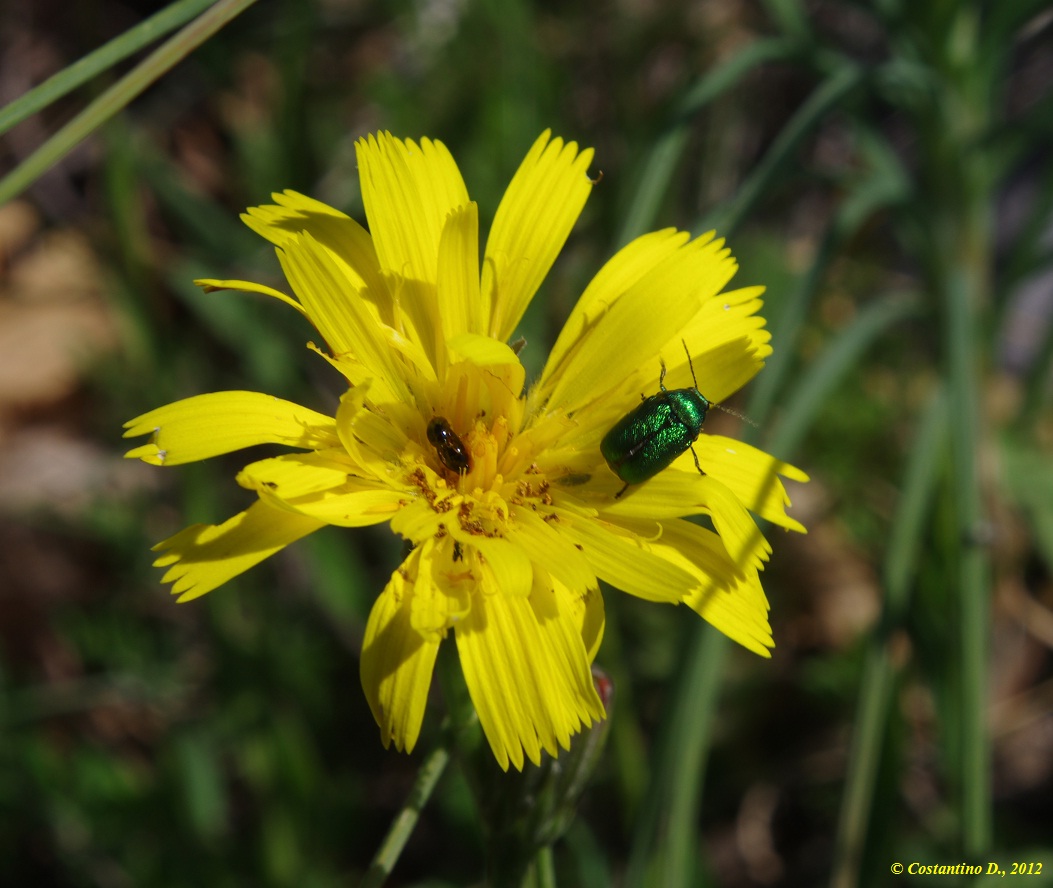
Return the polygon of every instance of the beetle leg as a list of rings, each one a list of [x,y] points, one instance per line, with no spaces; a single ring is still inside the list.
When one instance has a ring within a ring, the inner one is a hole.
[[[694,450],[693,443],[689,445],[695,464],[698,471],[704,478],[706,473],[702,470],[695,450]]]
[[[614,498],[617,499],[621,497],[630,485],[627,481],[620,491],[616,493]]]
[[[664,385],[664,380],[667,371],[666,366],[664,360],[660,356],[660,368],[661,366],[660,375],[659,386],[662,391],[667,391]]]

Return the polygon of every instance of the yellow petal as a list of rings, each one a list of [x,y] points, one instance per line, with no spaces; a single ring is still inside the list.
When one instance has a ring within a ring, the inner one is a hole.
[[[628,524],[625,518],[660,519],[701,513],[709,515],[733,562],[741,569],[760,569],[769,556],[772,549],[743,503],[732,490],[710,475],[699,476],[689,450],[662,473],[635,488],[623,497],[604,507],[602,515],[613,518],[618,524]]]
[[[802,533],[806,532],[804,526],[786,514],[785,508],[791,504],[779,475],[799,482],[807,482],[808,476],[796,467],[776,459],[765,452],[737,440],[717,435],[701,435],[694,445],[705,472],[726,486],[749,510],[771,522]]]
[[[553,579],[552,584],[555,592],[560,601],[561,610],[565,607],[575,620],[586,648],[589,663],[593,663],[603,639],[605,625],[605,610],[603,598],[598,588],[589,588],[577,591],[568,588],[557,580]]]
[[[382,276],[372,239],[367,231],[357,222],[345,214],[321,202],[291,190],[272,195],[277,204],[250,208],[241,218],[254,231],[280,248],[296,243],[300,234],[306,233],[327,251],[331,260],[340,267],[343,274],[379,321],[390,325],[392,321],[391,301]]]
[[[335,355],[346,356],[361,364],[373,380],[372,396],[380,400],[408,400],[410,395],[404,380],[406,373],[392,346],[393,332],[379,323],[354,287],[354,283],[332,259],[329,253],[308,234],[302,234],[277,253],[287,278],[309,316]]]
[[[757,333],[767,325],[764,317],[758,314],[763,306],[764,287],[754,286],[731,291],[715,293],[702,303],[697,313],[670,343],[675,351],[684,341],[689,351],[694,355],[703,353],[724,343],[744,336],[748,338],[760,335],[767,343],[769,336]],[[670,373],[679,368],[681,361],[672,359],[669,363]]]
[[[207,293],[228,290],[265,295],[275,298],[294,308],[302,314],[306,315],[306,312],[301,304],[291,297],[273,288],[260,284],[238,280],[202,279],[198,279],[193,282]]]
[[[676,471],[668,469],[640,484],[631,486],[620,498],[603,503],[601,514],[619,523],[626,517],[657,520],[698,514],[705,492],[701,479],[697,472]],[[605,466],[601,471],[610,475],[611,480],[607,487],[613,495],[625,485]]]
[[[762,656],[770,657],[769,648],[774,646],[768,616],[769,606],[755,570],[740,570],[731,560],[717,535],[688,521],[673,520],[662,522],[662,537],[653,544],[655,551],[693,576],[693,581],[683,592],[682,600],[716,628],[741,645]],[[646,522],[640,522],[640,530],[646,529]]]
[[[718,534],[733,563],[741,569],[760,570],[771,553],[771,547],[747,509],[731,490],[711,476],[698,476],[692,460],[690,470],[682,456],[667,472],[677,472],[678,462],[683,468],[680,475],[690,477],[692,473],[697,480],[690,481],[701,494],[700,503],[702,512],[709,515]],[[689,452],[686,459],[692,459]]]
[[[468,195],[457,165],[444,144],[424,138],[418,145],[411,140],[396,139],[387,132],[356,141],[356,147],[363,202],[380,264],[384,270],[414,280],[436,283],[440,239],[449,214],[468,203]]]
[[[547,571],[570,589],[583,590],[599,586],[596,577],[583,553],[561,534],[559,524],[552,524],[544,520],[532,508],[512,505],[511,512],[513,519],[511,539],[536,564],[544,565]]]
[[[289,500],[307,495],[339,488],[349,481],[349,474],[358,468],[343,450],[330,450],[305,453],[292,453],[253,462],[244,468],[237,476],[237,481],[241,486],[257,491],[270,493],[277,498]]]
[[[391,520],[403,506],[404,501],[395,490],[379,489],[373,484],[356,485],[350,482],[340,491],[323,493],[286,500],[278,501],[281,505],[329,524],[346,527],[361,527],[380,523]],[[266,495],[261,494],[262,499],[270,499]]]
[[[428,578],[418,576],[420,550],[414,550],[399,569],[392,574],[390,581],[373,606],[366,627],[360,664],[362,686],[386,748],[393,741],[397,750],[411,752],[419,736],[439,642],[434,636],[427,638],[412,627],[412,608],[417,583],[429,583]]]
[[[671,228],[643,235],[633,240],[611,257],[594,277],[574,307],[552,349],[540,378],[531,393],[539,405],[545,403],[550,396],[555,381],[564,374],[566,362],[577,350],[583,340],[615,301],[689,240],[689,234]]]
[[[664,345],[674,339],[699,310],[702,303],[720,291],[735,272],[736,264],[721,242],[707,235],[683,245],[622,292],[612,291],[607,302],[610,306],[579,339],[577,349],[564,362],[548,402],[548,410],[563,409],[569,413],[581,408],[600,395],[621,385],[641,372],[654,379],[658,378],[658,354]]]
[[[582,615],[578,607],[571,602],[571,593],[557,582],[553,584],[543,573],[536,574],[529,601],[547,645],[539,652],[553,673],[548,693],[550,700],[561,699],[564,717],[555,719],[553,724],[560,747],[569,748],[571,735],[581,726],[587,726],[606,717],[606,712],[598,696],[592,679],[586,635],[595,635],[598,627],[590,626],[587,634],[582,633]],[[593,612],[585,618],[595,621],[597,614]],[[550,707],[551,712],[558,714],[561,707]]]
[[[662,348],[667,365],[666,387],[672,389],[694,386],[696,377],[699,390],[712,402],[719,403],[743,386],[764,366],[764,361],[771,353],[770,334],[765,328],[765,319],[757,314],[763,304],[760,297],[764,287],[752,287],[718,294],[706,300],[694,318]],[[686,360],[684,346],[693,357],[691,363]],[[695,372],[694,378],[691,371],[692,364]]]
[[[126,457],[139,459],[152,465],[175,465],[203,459],[259,444],[274,443],[307,449],[320,449],[339,445],[334,419],[290,402],[263,393],[232,391],[204,394],[181,400],[146,413],[125,423],[124,437],[152,434],[150,442],[128,451]]]
[[[444,337],[447,341],[461,333],[484,334],[489,322],[489,304],[484,304],[480,294],[478,207],[473,201],[451,213],[444,224],[440,241],[437,268],[437,288],[438,308]]]
[[[438,641],[445,637],[448,629],[468,613],[478,565],[470,550],[456,550],[450,537],[438,540],[430,539],[422,545],[420,574],[429,573],[432,581],[427,584],[418,578],[411,604],[411,625],[427,639]]]
[[[764,359],[772,353],[768,342],[769,334],[763,330],[753,337],[743,337],[723,343],[698,355],[696,365],[700,390],[706,398],[715,404],[719,404],[748,383],[764,366]]]
[[[456,526],[451,529],[455,536],[476,549],[484,557],[486,565],[493,576],[493,583],[488,587],[506,597],[525,597],[530,594],[532,575],[530,559],[524,549],[511,540],[464,533]]]
[[[392,532],[414,543],[424,541],[441,532],[440,524],[448,530],[452,529],[443,522],[441,516],[425,498],[406,498],[396,513],[391,516],[391,528]],[[451,496],[442,501],[442,505],[459,502]],[[445,513],[449,521],[457,520]]]
[[[300,454],[288,454],[256,462],[246,467],[237,477],[238,483],[247,488],[256,490],[264,501],[276,507],[289,509],[333,525],[352,527],[365,526],[390,520],[402,505],[405,493],[378,484],[376,480],[359,477],[348,473],[358,469],[342,450]]]
[[[542,748],[556,756],[559,745],[568,749],[570,736],[586,724],[604,717],[603,709],[592,683],[587,652],[573,616],[560,610],[558,601],[553,591],[536,590],[529,597],[507,596],[492,588],[474,596],[470,612],[454,629],[464,677],[484,731],[500,766],[507,769],[510,763],[522,770],[525,756],[538,765]]]
[[[628,593],[647,600],[672,603],[679,601],[684,590],[691,585],[691,577],[681,569],[652,551],[649,540],[660,535],[660,525],[652,523],[652,533],[640,533],[635,530],[628,530],[616,523],[573,513],[568,510],[557,509],[560,531],[580,547],[597,577]]]
[[[552,139],[547,129],[533,145],[509,185],[497,210],[485,249],[482,283],[483,298],[491,305],[490,335],[503,341],[509,338],[565,242],[593,187],[587,173],[593,157],[592,148],[579,152],[576,142],[564,143],[561,138]]]
[[[209,592],[295,541],[323,526],[325,522],[256,502],[248,509],[219,525],[193,525],[156,545],[153,550],[164,553],[153,562],[156,567],[169,567],[161,582],[173,583],[172,594],[179,595],[179,602],[191,600]]]

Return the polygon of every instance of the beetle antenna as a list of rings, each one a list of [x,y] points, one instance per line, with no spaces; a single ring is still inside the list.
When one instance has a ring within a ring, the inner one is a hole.
[[[699,389],[690,353],[684,339],[681,340],[686,354],[694,385],[696,391],[699,391]]]
[[[754,428],[760,428],[759,424],[755,421],[747,416],[731,408],[726,407],[721,404],[714,403],[711,406],[715,407],[725,413],[733,416],[741,420]]]

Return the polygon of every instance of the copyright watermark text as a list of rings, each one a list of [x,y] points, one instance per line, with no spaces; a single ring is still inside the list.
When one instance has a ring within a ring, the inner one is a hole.
[[[962,862],[951,864],[929,864],[916,861],[912,861],[906,864],[899,862],[892,863],[890,869],[893,875],[907,874],[912,875],[986,875],[996,877],[1042,875],[1043,863],[1035,861],[1021,862],[1012,862],[1007,865],[996,862],[988,862],[981,864],[974,864]]]

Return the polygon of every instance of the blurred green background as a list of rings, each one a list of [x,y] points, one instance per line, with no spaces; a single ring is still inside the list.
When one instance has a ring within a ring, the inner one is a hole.
[[[439,729],[434,709],[415,755],[384,752],[358,682],[358,656],[368,608],[399,560],[400,542],[384,529],[321,531],[202,600],[176,607],[151,565],[150,546],[193,521],[220,522],[250,501],[232,477],[254,453],[164,471],[122,461],[121,423],[182,396],[225,389],[264,390],[331,413],[340,381],[303,343],[317,335],[295,313],[257,297],[199,292],[193,277],[242,278],[283,286],[272,251],[238,222],[238,212],[294,187],[363,219],[352,142],[375,129],[444,140],[457,160],[486,227],[519,160],[544,127],[594,148],[603,179],[523,325],[527,371],[536,373],[579,292],[607,257],[637,233],[670,225],[725,234],[740,264],[736,285],[764,284],[776,355],[735,403],[759,428],[714,414],[706,428],[750,438],[813,476],[790,492],[807,537],[770,531],[775,554],[764,576],[777,646],[770,662],[726,645],[687,609],[661,608],[606,590],[608,630],[598,661],[616,683],[608,751],[554,860],[561,885],[894,885],[890,864],[1033,864],[1025,885],[1053,884],[1053,418],[1050,413],[1053,299],[1053,7],[1039,2],[717,0],[563,4],[459,0],[260,0],[0,210],[0,883],[23,886],[330,886],[358,884]],[[162,8],[162,3],[43,0],[0,7],[0,100],[5,103]],[[463,774],[453,767],[442,778],[388,885],[474,885],[483,880],[485,829]],[[142,56],[133,56],[0,136],[0,175],[10,170]]]

